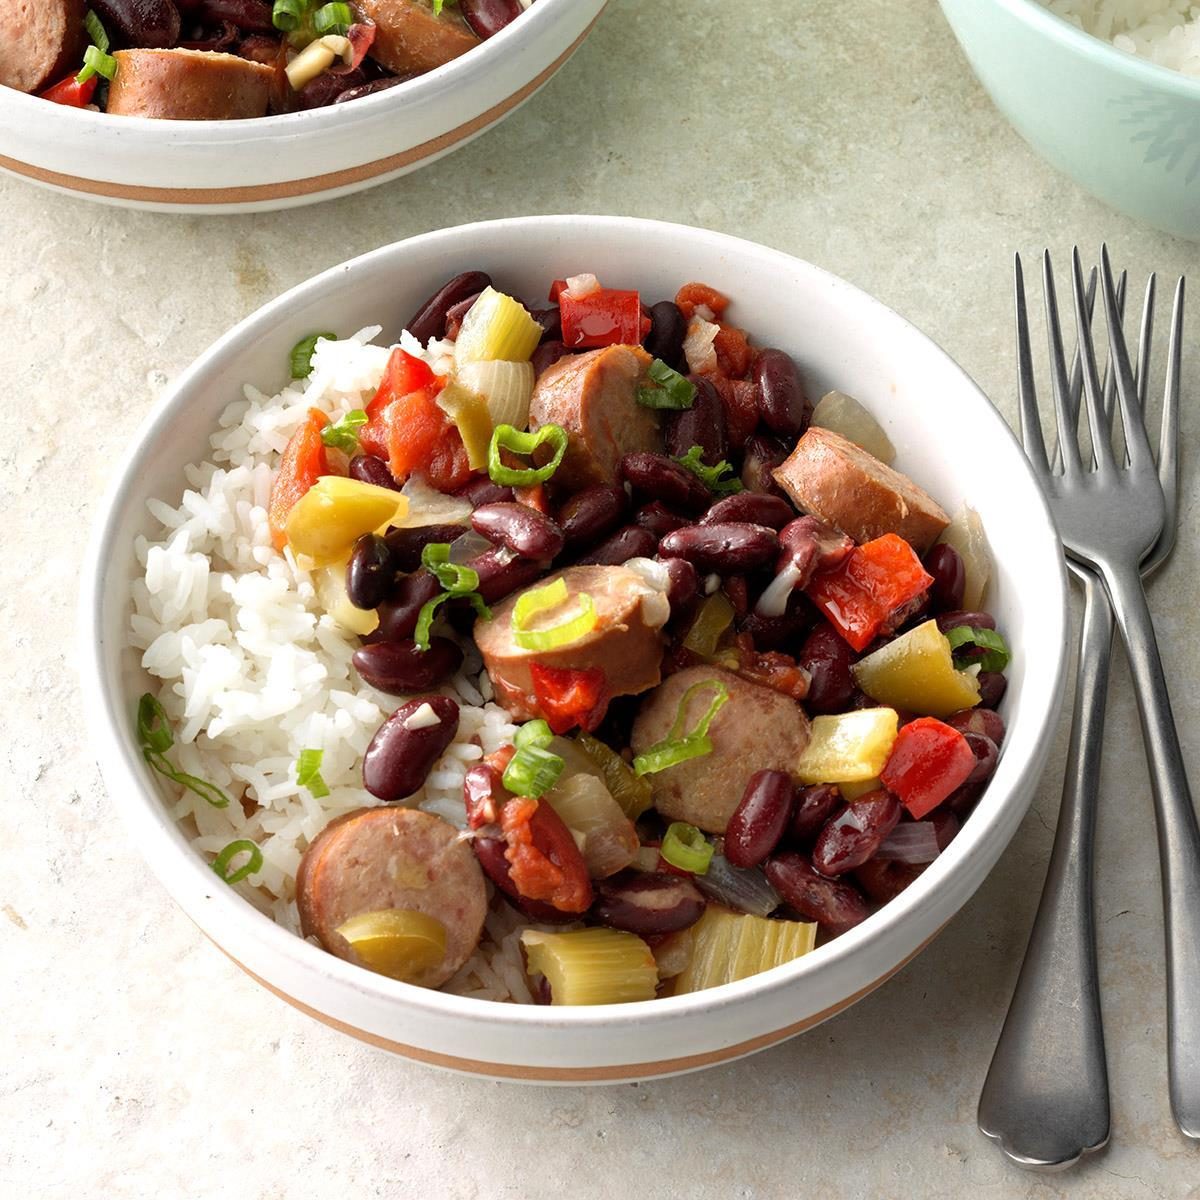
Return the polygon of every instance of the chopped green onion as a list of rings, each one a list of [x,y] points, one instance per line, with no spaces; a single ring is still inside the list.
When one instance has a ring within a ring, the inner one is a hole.
[[[342,34],[354,23],[354,16],[349,4],[338,2],[328,3],[317,9],[313,17],[314,27],[318,35],[322,35],[331,33]]]
[[[673,822],[668,826],[659,851],[663,859],[678,869],[701,875],[707,872],[714,854],[714,847],[696,826],[683,822]]]
[[[330,791],[319,771],[323,757],[323,749],[303,749],[299,756],[296,768],[296,781],[298,786],[307,788],[314,799],[320,799],[328,796]]]
[[[307,378],[312,369],[312,359],[317,341],[321,339],[328,340],[337,340],[336,335],[328,332],[321,332],[308,336],[300,341],[292,348],[289,358],[291,374],[293,379]],[[277,0],[276,7],[277,12],[280,4],[293,2],[293,0]]]
[[[653,386],[638,386],[636,394],[637,403],[648,408],[677,410],[690,409],[693,405],[696,389],[693,383],[658,359],[654,359],[647,371],[647,375]]]
[[[640,776],[661,771],[685,761],[711,753],[713,746],[707,734],[712,721],[729,698],[728,688],[717,679],[700,680],[688,688],[680,700],[675,721],[667,737],[634,758],[633,765],[635,774]],[[689,733],[683,733],[688,704],[693,694],[704,688],[715,689],[714,697],[707,710]]]
[[[309,5],[308,0],[275,0],[272,12],[272,23],[276,29],[286,33],[292,32],[299,28],[306,18],[308,14]],[[293,375],[298,378],[303,376]]]
[[[143,756],[146,762],[157,771],[177,784],[191,791],[205,800],[213,807],[222,809],[228,807],[231,799],[222,789],[198,777],[176,770],[162,753],[148,747],[143,750]]]
[[[433,12],[435,16],[440,16],[445,5],[457,3],[457,0],[432,0]]]
[[[507,424],[500,424],[493,430],[488,452],[488,472],[492,481],[502,486],[531,486],[549,480],[561,463],[568,444],[568,435],[562,427],[554,424],[542,425],[536,432],[524,433]],[[517,454],[530,455],[545,442],[553,445],[555,453],[548,463],[539,468],[520,469],[507,467],[500,459],[500,450],[505,449]]]
[[[231,798],[222,789],[200,778],[177,770],[165,757],[165,753],[174,743],[168,717],[159,701],[151,693],[145,693],[139,700],[137,715],[137,729],[144,760],[154,769],[177,784],[195,793],[215,808],[226,808]]]
[[[261,869],[264,861],[262,852],[252,840],[240,839],[227,844],[210,865],[212,869],[225,883],[232,885],[240,882]],[[242,853],[248,854],[248,859],[242,866],[231,872],[229,867],[234,857]]]
[[[110,47],[110,40],[100,20],[90,8],[85,14],[84,21],[85,29],[92,44],[96,46],[101,52],[107,53]]]
[[[960,669],[978,664],[981,670],[989,672],[1002,672],[1007,666],[1011,658],[1011,653],[1004,638],[996,631],[985,628],[960,626],[946,631],[945,635],[953,651],[965,646],[973,646],[983,651],[983,655],[954,655],[955,666]]]
[[[448,594],[455,595],[465,595],[473,592],[479,587],[479,576],[476,570],[465,565],[449,562],[450,547],[449,543],[428,543],[422,548],[421,559],[422,565],[434,575]]]
[[[703,449],[698,445],[692,445],[685,455],[675,458],[675,461],[698,477],[715,495],[727,495],[743,491],[743,485],[734,473],[731,464],[724,459],[711,468],[702,462]],[[730,478],[721,478],[726,472],[730,472]]]
[[[490,619],[492,613],[478,592],[456,593],[445,591],[432,599],[422,606],[414,632],[414,642],[421,651],[428,650],[430,645],[430,631],[437,608],[444,602],[451,599],[461,599],[469,601],[475,609],[476,614],[484,619]]]
[[[368,422],[367,413],[359,408],[346,413],[336,422],[323,428],[321,434],[321,439],[324,445],[341,450],[348,455],[354,455],[358,450],[358,430]]]
[[[556,649],[579,640],[596,627],[597,619],[593,598],[587,593],[579,593],[580,609],[578,613],[542,630],[530,630],[525,627],[534,615],[563,603],[567,600],[567,588],[564,580],[560,577],[552,583],[527,592],[520,596],[513,610],[511,624],[514,639],[521,648],[538,651]]]
[[[114,79],[118,65],[116,59],[102,50],[97,45],[89,45],[84,52],[84,66],[76,76],[76,83],[85,83],[95,75],[99,74],[109,81]]]
[[[502,785],[515,795],[533,798],[539,797],[555,785],[565,766],[565,760],[560,756],[537,746],[530,745],[518,749],[503,773]]]
[[[547,722],[542,719],[534,719],[521,726],[514,737],[514,744],[518,750],[529,747],[544,749],[548,747],[553,739],[554,735]]]

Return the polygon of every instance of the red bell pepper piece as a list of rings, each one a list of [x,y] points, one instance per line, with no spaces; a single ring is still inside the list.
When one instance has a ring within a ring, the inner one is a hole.
[[[564,279],[555,279],[552,284],[548,296],[549,301],[556,304],[559,303],[561,293],[567,289],[567,281]]]
[[[729,305],[728,297],[706,284],[693,282],[683,285],[676,294],[675,303],[685,318],[690,321],[699,305],[707,307],[718,319]]]
[[[429,461],[423,469],[431,486],[440,491],[447,493],[455,491],[467,483],[472,473],[467,453],[458,428],[447,419],[446,426],[432,450]]]
[[[49,87],[38,95],[42,98],[66,106],[82,108],[91,103],[99,78],[96,74],[81,84],[74,74]]]
[[[608,702],[605,675],[600,667],[578,669],[553,667],[534,662],[530,668],[535,698],[539,709],[553,731],[562,735],[576,725],[587,731],[593,730],[603,718]]]
[[[838,567],[815,575],[805,592],[825,614],[839,634],[857,651],[862,651],[876,636],[891,614],[921,595],[933,582],[910,545],[896,534],[887,534],[854,548]]]
[[[581,913],[590,907],[593,897],[592,889],[585,862],[571,832],[548,802],[519,796],[505,803],[501,816],[501,826],[507,845],[504,856],[510,865],[510,879],[522,895],[531,900],[546,901],[562,912]]]
[[[939,805],[964,783],[975,767],[976,759],[971,746],[959,731],[933,717],[921,717],[907,723],[900,729],[888,760],[880,776],[881,782],[898,797],[913,818],[919,820]]]
[[[287,542],[286,523],[290,511],[321,475],[331,474],[326,449],[321,437],[321,431],[328,422],[327,416],[318,409],[310,408],[306,421],[289,440],[282,454],[280,466],[272,485],[269,501],[268,516],[272,542],[276,549],[282,551]]]
[[[650,325],[643,319],[639,294],[635,291],[629,291],[601,288],[577,299],[564,292],[558,296],[562,328],[562,340],[569,348],[600,347],[617,344],[639,344]]]

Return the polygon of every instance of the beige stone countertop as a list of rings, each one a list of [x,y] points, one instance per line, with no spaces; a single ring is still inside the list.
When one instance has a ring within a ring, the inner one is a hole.
[[[1200,1151],[1177,1135],[1166,1102],[1161,914],[1151,804],[1127,671],[1115,664],[1106,743],[1098,867],[1098,931],[1113,1107],[1109,1150],[1062,1176],[1030,1176],[1007,1164],[975,1128],[975,1107],[1035,910],[1056,817],[1066,735],[1065,720],[1035,805],[988,881],[935,942],[891,982],[815,1031],[740,1063],[672,1080],[605,1088],[523,1088],[442,1074],[357,1043],[293,1010],[241,974],[169,901],[116,821],[86,742],[75,672],[77,573],[99,497],[132,434],[168,381],[233,322],[319,269],[392,240],[460,221],[526,213],[622,213],[694,223],[752,238],[823,265],[877,296],[935,337],[1012,417],[1011,254],[1052,246],[1064,265],[1075,240],[1093,257],[1104,238],[1139,290],[1149,269],[1200,278],[1200,249],[1113,214],[1042,163],[1008,127],[976,83],[932,0],[808,1],[755,6],[695,0],[614,0],[590,39],[547,88],[499,128],[421,173],[331,204],[242,218],[184,218],[108,209],[0,178],[0,248],[4,435],[0,440],[0,668],[4,765],[0,831],[0,1196],[18,1198],[231,1197],[579,1198],[972,1197],[1200,1198]],[[1200,359],[1194,303],[1185,374],[1185,497],[1179,550],[1150,590],[1190,766],[1200,766],[1200,657],[1194,616],[1200,486]]]

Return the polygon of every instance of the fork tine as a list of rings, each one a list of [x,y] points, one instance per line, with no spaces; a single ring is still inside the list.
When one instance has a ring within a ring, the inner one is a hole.
[[[1131,469],[1136,470],[1153,462],[1143,417],[1137,402],[1136,389],[1124,337],[1116,307],[1115,290],[1107,244],[1101,247],[1101,281],[1108,327],[1110,358],[1116,376],[1117,394],[1121,412],[1126,450]]]
[[[1072,358],[1069,385],[1069,401],[1071,406],[1073,424],[1077,427],[1079,409],[1083,383],[1082,378],[1082,365],[1079,349],[1077,345]],[[1097,268],[1093,267],[1090,273],[1086,293],[1087,312],[1089,327],[1093,318],[1095,295],[1098,276]],[[1052,458],[1052,469],[1058,471],[1062,466],[1061,451],[1056,437]]]
[[[1078,413],[1071,411],[1069,396],[1070,385],[1068,378],[1050,254],[1047,249],[1043,254],[1043,281],[1053,394],[1056,415],[1059,450],[1062,456],[1064,477],[1079,474],[1081,463],[1078,441]],[[1082,278],[1080,274],[1078,302],[1082,308]],[[1081,339],[1086,326],[1080,325]],[[1087,379],[1085,362],[1085,386]]]
[[[1152,271],[1147,281],[1139,336],[1137,361],[1134,365],[1135,383],[1139,406],[1145,415],[1149,386],[1152,337],[1153,333],[1156,290],[1156,275]],[[1121,301],[1120,288],[1118,288],[1118,301]],[[1126,273],[1122,272],[1122,280]]]
[[[1106,361],[1103,376],[1103,401],[1105,424],[1110,431],[1113,426],[1113,418],[1116,407],[1116,379],[1110,363]],[[1123,270],[1117,280],[1117,306],[1122,326],[1125,316],[1125,310],[1127,283],[1127,272]]]
[[[1026,455],[1037,474],[1046,475],[1050,472],[1039,414],[1029,334],[1027,310],[1021,257],[1018,253],[1014,257],[1014,285],[1017,335],[1018,388],[1020,431]]]
[[[1083,366],[1084,392],[1086,399],[1093,460],[1098,471],[1107,472],[1114,469],[1115,463],[1111,441],[1111,426],[1105,418],[1102,390],[1097,371],[1094,347],[1090,326],[1085,320],[1085,303],[1082,266],[1077,246],[1072,252],[1072,274],[1080,355]]]
[[[1185,284],[1181,276],[1175,290],[1161,424],[1158,460],[1158,471],[1166,507],[1166,515],[1162,532],[1146,565],[1156,567],[1166,559],[1174,545],[1178,520],[1179,391],[1180,385]]]

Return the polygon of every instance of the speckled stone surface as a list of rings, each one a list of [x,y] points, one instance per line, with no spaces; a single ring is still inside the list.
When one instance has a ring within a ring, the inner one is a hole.
[[[1149,796],[1127,671],[1115,667],[1107,738],[1098,881],[1100,947],[1113,1102],[1109,1151],[1064,1176],[1031,1177],[1008,1165],[975,1128],[974,1109],[1037,902],[1057,808],[1066,726],[1033,809],[988,882],[929,949],[882,989],[812,1033],[738,1064],[675,1080],[592,1090],[511,1087],[441,1074],[356,1043],[292,1010],[242,974],[167,901],[113,815],[84,737],[74,669],[76,576],[97,500],[128,439],[164,385],[229,324],[320,268],[399,237],[462,220],[531,212],[598,211],[668,218],[738,233],[813,260],[882,298],[941,342],[1012,416],[1010,253],[1107,241],[1140,287],[1148,269],[1200,278],[1200,250],[1115,216],[1043,165],[1007,127],[972,78],[932,0],[816,1],[757,7],[692,0],[614,0],[589,41],[550,86],[500,128],[425,172],[340,202],[272,216],[194,219],[115,211],[0,180],[0,245],[4,435],[0,440],[0,684],[4,790],[0,835],[0,1195],[16,1197],[291,1197],[722,1197],[1200,1198],[1200,1151],[1175,1134],[1165,1092],[1161,919]],[[1185,518],[1178,553],[1151,589],[1190,765],[1200,765],[1200,655],[1195,636],[1200,418],[1188,403]],[[1200,396],[1196,318],[1190,319],[1185,397]]]

